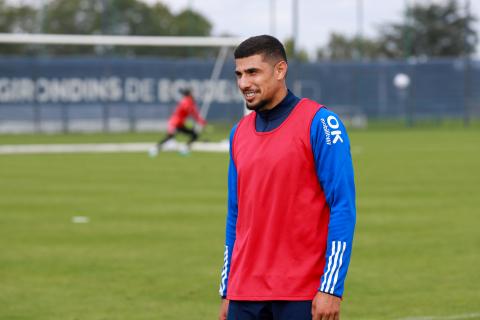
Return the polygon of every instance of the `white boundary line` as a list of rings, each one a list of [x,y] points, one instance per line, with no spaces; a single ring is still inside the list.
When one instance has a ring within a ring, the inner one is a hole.
[[[72,153],[107,153],[146,152],[156,144],[152,143],[144,143],[109,143],[87,144],[46,144],[24,145],[0,145],[0,155],[15,154],[39,154]],[[197,142],[192,145],[192,151],[213,152],[228,152],[229,148],[229,144],[227,140],[222,142],[211,143],[203,142]],[[167,151],[178,151],[185,150],[185,144],[181,143],[169,143],[164,150]]]
[[[467,314],[456,315],[444,316],[429,316],[413,317],[409,317],[397,319],[398,320],[454,320],[475,319],[480,319],[480,313],[471,313]]]
[[[21,145],[0,145],[0,155],[13,154],[37,154],[60,153],[111,153],[146,152],[155,145],[155,143],[149,142],[141,142],[139,143],[100,143],[78,144],[43,144]],[[220,142],[197,142],[192,145],[192,151],[211,152],[229,152],[229,144],[228,139]],[[179,143],[172,141],[166,144],[163,149],[165,151],[180,151],[185,150],[186,147],[184,143]],[[363,148],[360,146],[356,146],[351,149],[352,154],[359,154],[363,152]]]

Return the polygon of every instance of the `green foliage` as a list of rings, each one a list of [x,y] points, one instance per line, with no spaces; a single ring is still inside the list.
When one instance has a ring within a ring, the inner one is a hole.
[[[304,49],[299,48],[295,45],[294,40],[293,38],[289,38],[284,42],[285,46],[285,50],[287,55],[287,58],[291,60],[295,60],[301,62],[308,62],[309,59],[308,54]]]
[[[332,33],[330,36],[329,41],[326,47],[318,49],[317,54],[317,60],[356,60],[362,58],[368,58],[372,59],[378,57],[380,51],[380,47],[378,43],[370,39],[355,36],[350,38],[339,33]]]
[[[35,31],[35,11],[32,7],[24,5],[17,6],[13,7],[7,4],[4,0],[0,0],[0,32],[4,33],[9,32],[31,32]]]
[[[182,157],[175,153],[163,153],[151,160],[146,153],[136,154],[0,155],[0,236],[0,305],[0,319],[80,319],[85,320],[108,319],[215,319],[219,305],[217,293],[222,262],[226,200],[227,154],[194,153],[189,157]],[[356,179],[358,213],[353,254],[342,305],[342,320],[373,320],[419,318],[454,318],[458,315],[478,313],[480,297],[478,268],[480,240],[478,210],[480,199],[475,192],[479,186],[478,165],[480,161],[480,131],[457,128],[437,129],[380,129],[350,132]],[[72,216],[89,216],[89,224],[71,224]],[[67,142],[70,136],[64,136],[60,141]]]
[[[436,2],[425,4],[419,3],[407,9],[405,13],[405,22],[400,24],[393,23],[393,24],[382,26],[379,41],[382,44],[383,54],[387,57],[395,58],[413,56],[442,57],[456,57],[461,55],[474,53],[478,40],[478,36],[473,26],[476,20],[473,15],[466,16],[459,4],[457,0],[449,0],[445,4],[435,3]]]
[[[204,36],[210,34],[212,26],[208,20],[198,13],[190,9],[186,9],[175,16],[175,21],[170,30],[171,34],[174,35]],[[183,57],[191,56],[194,51],[196,56],[214,56],[217,50],[209,48],[195,48],[194,50],[191,48],[180,47],[180,48],[169,49],[173,54],[174,56]]]
[[[0,18],[0,31],[5,32],[31,32],[35,31],[54,34],[97,34],[120,35],[167,36],[209,36],[212,28],[211,23],[204,17],[198,13],[191,10],[186,10],[176,15],[171,12],[168,7],[159,2],[151,5],[139,0],[102,0],[98,1],[82,0],[65,1],[61,0],[51,0],[43,7],[35,7],[25,6],[19,7],[9,6],[0,1],[0,9],[5,12],[4,18]],[[212,50],[190,50],[186,49],[143,47],[67,46],[44,46],[41,51],[44,54],[60,55],[67,54],[106,54],[184,56],[189,55],[206,56],[212,55]],[[26,54],[33,51],[31,47],[23,46],[1,45],[2,52],[13,54]],[[38,49],[39,45],[33,48]]]
[[[407,8],[404,13],[404,21],[400,23],[386,23],[379,28],[379,36],[370,39],[356,36],[350,37],[337,33],[332,33],[327,45],[317,50],[317,60],[369,59],[390,58],[403,58],[412,56],[423,57],[456,57],[468,54],[474,53],[478,42],[478,35],[473,26],[477,18],[471,14],[467,15],[460,6],[458,0],[450,0],[442,3],[435,2],[421,3],[416,3],[412,6]]]
[[[22,5],[13,7],[7,4],[4,0],[0,0],[0,32],[5,33],[13,32],[24,33],[31,33],[36,31],[37,21],[34,8],[26,5]],[[25,46],[14,44],[7,45],[3,44],[0,44],[0,52],[5,55],[12,54],[19,52],[29,52],[32,46]]]
[[[173,27],[172,33],[176,35],[182,35],[187,34],[193,36],[202,36],[207,31],[209,34],[211,30],[211,26],[209,22],[205,20],[205,18],[191,9],[187,9],[179,13],[176,17],[176,21]]]

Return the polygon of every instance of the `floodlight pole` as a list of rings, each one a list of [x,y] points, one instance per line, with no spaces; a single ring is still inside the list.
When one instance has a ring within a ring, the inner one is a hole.
[[[470,106],[471,88],[471,59],[469,49],[469,23],[471,6],[470,0],[465,0],[465,6],[464,35],[464,43],[463,47],[464,53],[464,109],[463,120],[464,126],[468,126],[470,121],[470,114],[469,110]]]
[[[201,116],[205,119],[207,115],[213,98],[214,88],[215,82],[219,79],[221,71],[226,60],[228,52],[228,47],[224,46],[220,50],[215,63],[210,79],[209,84],[206,91],[200,111]]]
[[[275,36],[276,30],[275,31],[276,23],[276,9],[275,4],[276,0],[270,0],[270,34],[273,36]]]
[[[404,19],[404,31],[403,38],[404,36],[403,43],[403,55],[406,60],[410,57],[411,50],[410,33],[409,26],[410,28],[410,23],[409,12],[411,7],[409,1],[410,0],[404,0],[404,10],[405,14]]]
[[[292,3],[292,57],[290,57],[291,63],[293,67],[290,72],[292,79],[293,89],[297,95],[301,95],[301,87],[297,80],[298,76],[299,61],[297,59],[297,51],[298,29],[299,15],[298,4],[298,0],[293,0]]]
[[[357,28],[357,37],[359,42],[358,54],[359,58],[363,58],[363,47],[362,42],[363,44],[363,12],[363,0],[357,0],[356,4],[357,4],[356,8]]]
[[[357,35],[360,37],[364,36],[363,35],[363,0],[357,0]]]
[[[292,17],[292,50],[294,57],[292,58],[295,58],[297,46],[298,32],[298,0],[293,0]]]

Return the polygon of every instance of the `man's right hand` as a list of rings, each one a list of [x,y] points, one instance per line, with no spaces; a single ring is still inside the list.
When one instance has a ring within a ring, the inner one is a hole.
[[[340,320],[340,310],[341,298],[322,292],[318,292],[312,302],[312,320]]]
[[[227,318],[229,302],[230,301],[226,299],[222,299],[222,300],[220,308],[219,315],[218,319],[221,320],[226,320]]]

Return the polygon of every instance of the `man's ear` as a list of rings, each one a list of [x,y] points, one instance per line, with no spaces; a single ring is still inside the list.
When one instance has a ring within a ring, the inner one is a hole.
[[[275,78],[278,80],[281,80],[286,78],[286,76],[288,68],[288,64],[284,61],[282,60],[275,65],[275,71],[274,69],[275,74]]]

